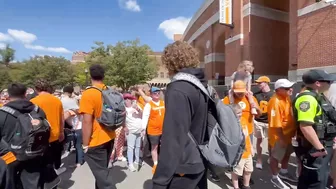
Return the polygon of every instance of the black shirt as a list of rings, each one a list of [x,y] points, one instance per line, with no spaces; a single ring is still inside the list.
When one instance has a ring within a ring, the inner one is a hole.
[[[206,169],[201,155],[195,144],[192,142],[188,136],[189,130],[197,142],[201,144],[206,140],[205,133],[207,132],[206,127],[207,106],[206,97],[199,89],[192,84],[184,81],[176,81],[168,85],[165,95],[165,107],[166,109],[161,143],[161,147],[159,157],[160,161],[157,166],[155,174],[153,177],[153,189],[165,189],[169,184],[174,174],[196,174],[200,173]],[[194,69],[190,68],[181,70],[181,72],[188,73],[194,75],[203,83],[208,83],[204,79],[204,72],[200,69]]]
[[[259,106],[262,112],[262,115],[258,117],[255,118],[256,121],[264,123],[268,123],[267,107],[268,103],[268,102],[273,95],[274,93],[274,91],[270,91],[268,92],[261,92],[256,94],[255,96],[259,104]]]

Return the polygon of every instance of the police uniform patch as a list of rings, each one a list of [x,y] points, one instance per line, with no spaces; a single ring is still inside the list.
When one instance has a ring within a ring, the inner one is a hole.
[[[300,103],[299,106],[300,110],[304,112],[308,111],[310,108],[310,102],[306,101],[304,101]]]

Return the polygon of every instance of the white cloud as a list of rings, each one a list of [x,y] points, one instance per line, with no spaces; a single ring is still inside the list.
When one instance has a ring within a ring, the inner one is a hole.
[[[37,38],[37,36],[31,33],[26,32],[22,30],[20,30],[8,29],[7,31],[10,36],[16,40],[21,42],[25,44],[30,44],[36,40]]]
[[[38,45],[33,45],[27,44],[26,43],[25,48],[35,50],[50,52],[61,53],[73,53],[67,49],[63,47],[46,47]]]
[[[130,11],[136,12],[140,12],[141,10],[141,8],[137,2],[137,0],[119,0],[119,4],[121,7],[126,9]]]
[[[164,21],[160,24],[158,29],[163,31],[167,38],[173,40],[174,34],[183,34],[191,19],[191,18],[182,17],[179,17],[170,19]]]
[[[0,43],[0,49],[4,49],[6,46],[6,44],[4,43]]]
[[[4,42],[8,42],[13,41],[12,37],[7,34],[1,33],[0,31],[0,41]]]

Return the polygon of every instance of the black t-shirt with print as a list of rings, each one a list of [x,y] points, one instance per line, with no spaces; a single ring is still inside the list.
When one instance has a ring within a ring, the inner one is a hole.
[[[268,118],[267,109],[268,103],[271,97],[273,96],[274,92],[275,91],[271,91],[267,92],[261,92],[255,95],[256,98],[259,104],[259,106],[262,112],[262,115],[258,117],[255,118],[256,121],[264,123],[268,123]]]

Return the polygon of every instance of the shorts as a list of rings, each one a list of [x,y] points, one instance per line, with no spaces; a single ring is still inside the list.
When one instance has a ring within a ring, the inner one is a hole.
[[[232,172],[237,175],[240,176],[242,176],[244,172],[248,172],[252,173],[253,171],[253,160],[251,155],[250,157],[245,159],[241,158],[240,162],[238,164],[233,170]]]
[[[160,144],[161,136],[163,135],[148,135],[148,139],[151,146],[155,146]]]
[[[264,139],[262,138],[267,138],[268,136],[268,124],[266,123],[255,121],[254,122],[254,136],[259,139],[261,138]]]
[[[282,161],[286,154],[290,154],[293,153],[293,148],[291,144],[288,144],[285,148],[281,147],[279,142],[276,142],[274,146],[271,150],[272,151],[271,153],[272,157],[279,161],[280,162]]]

